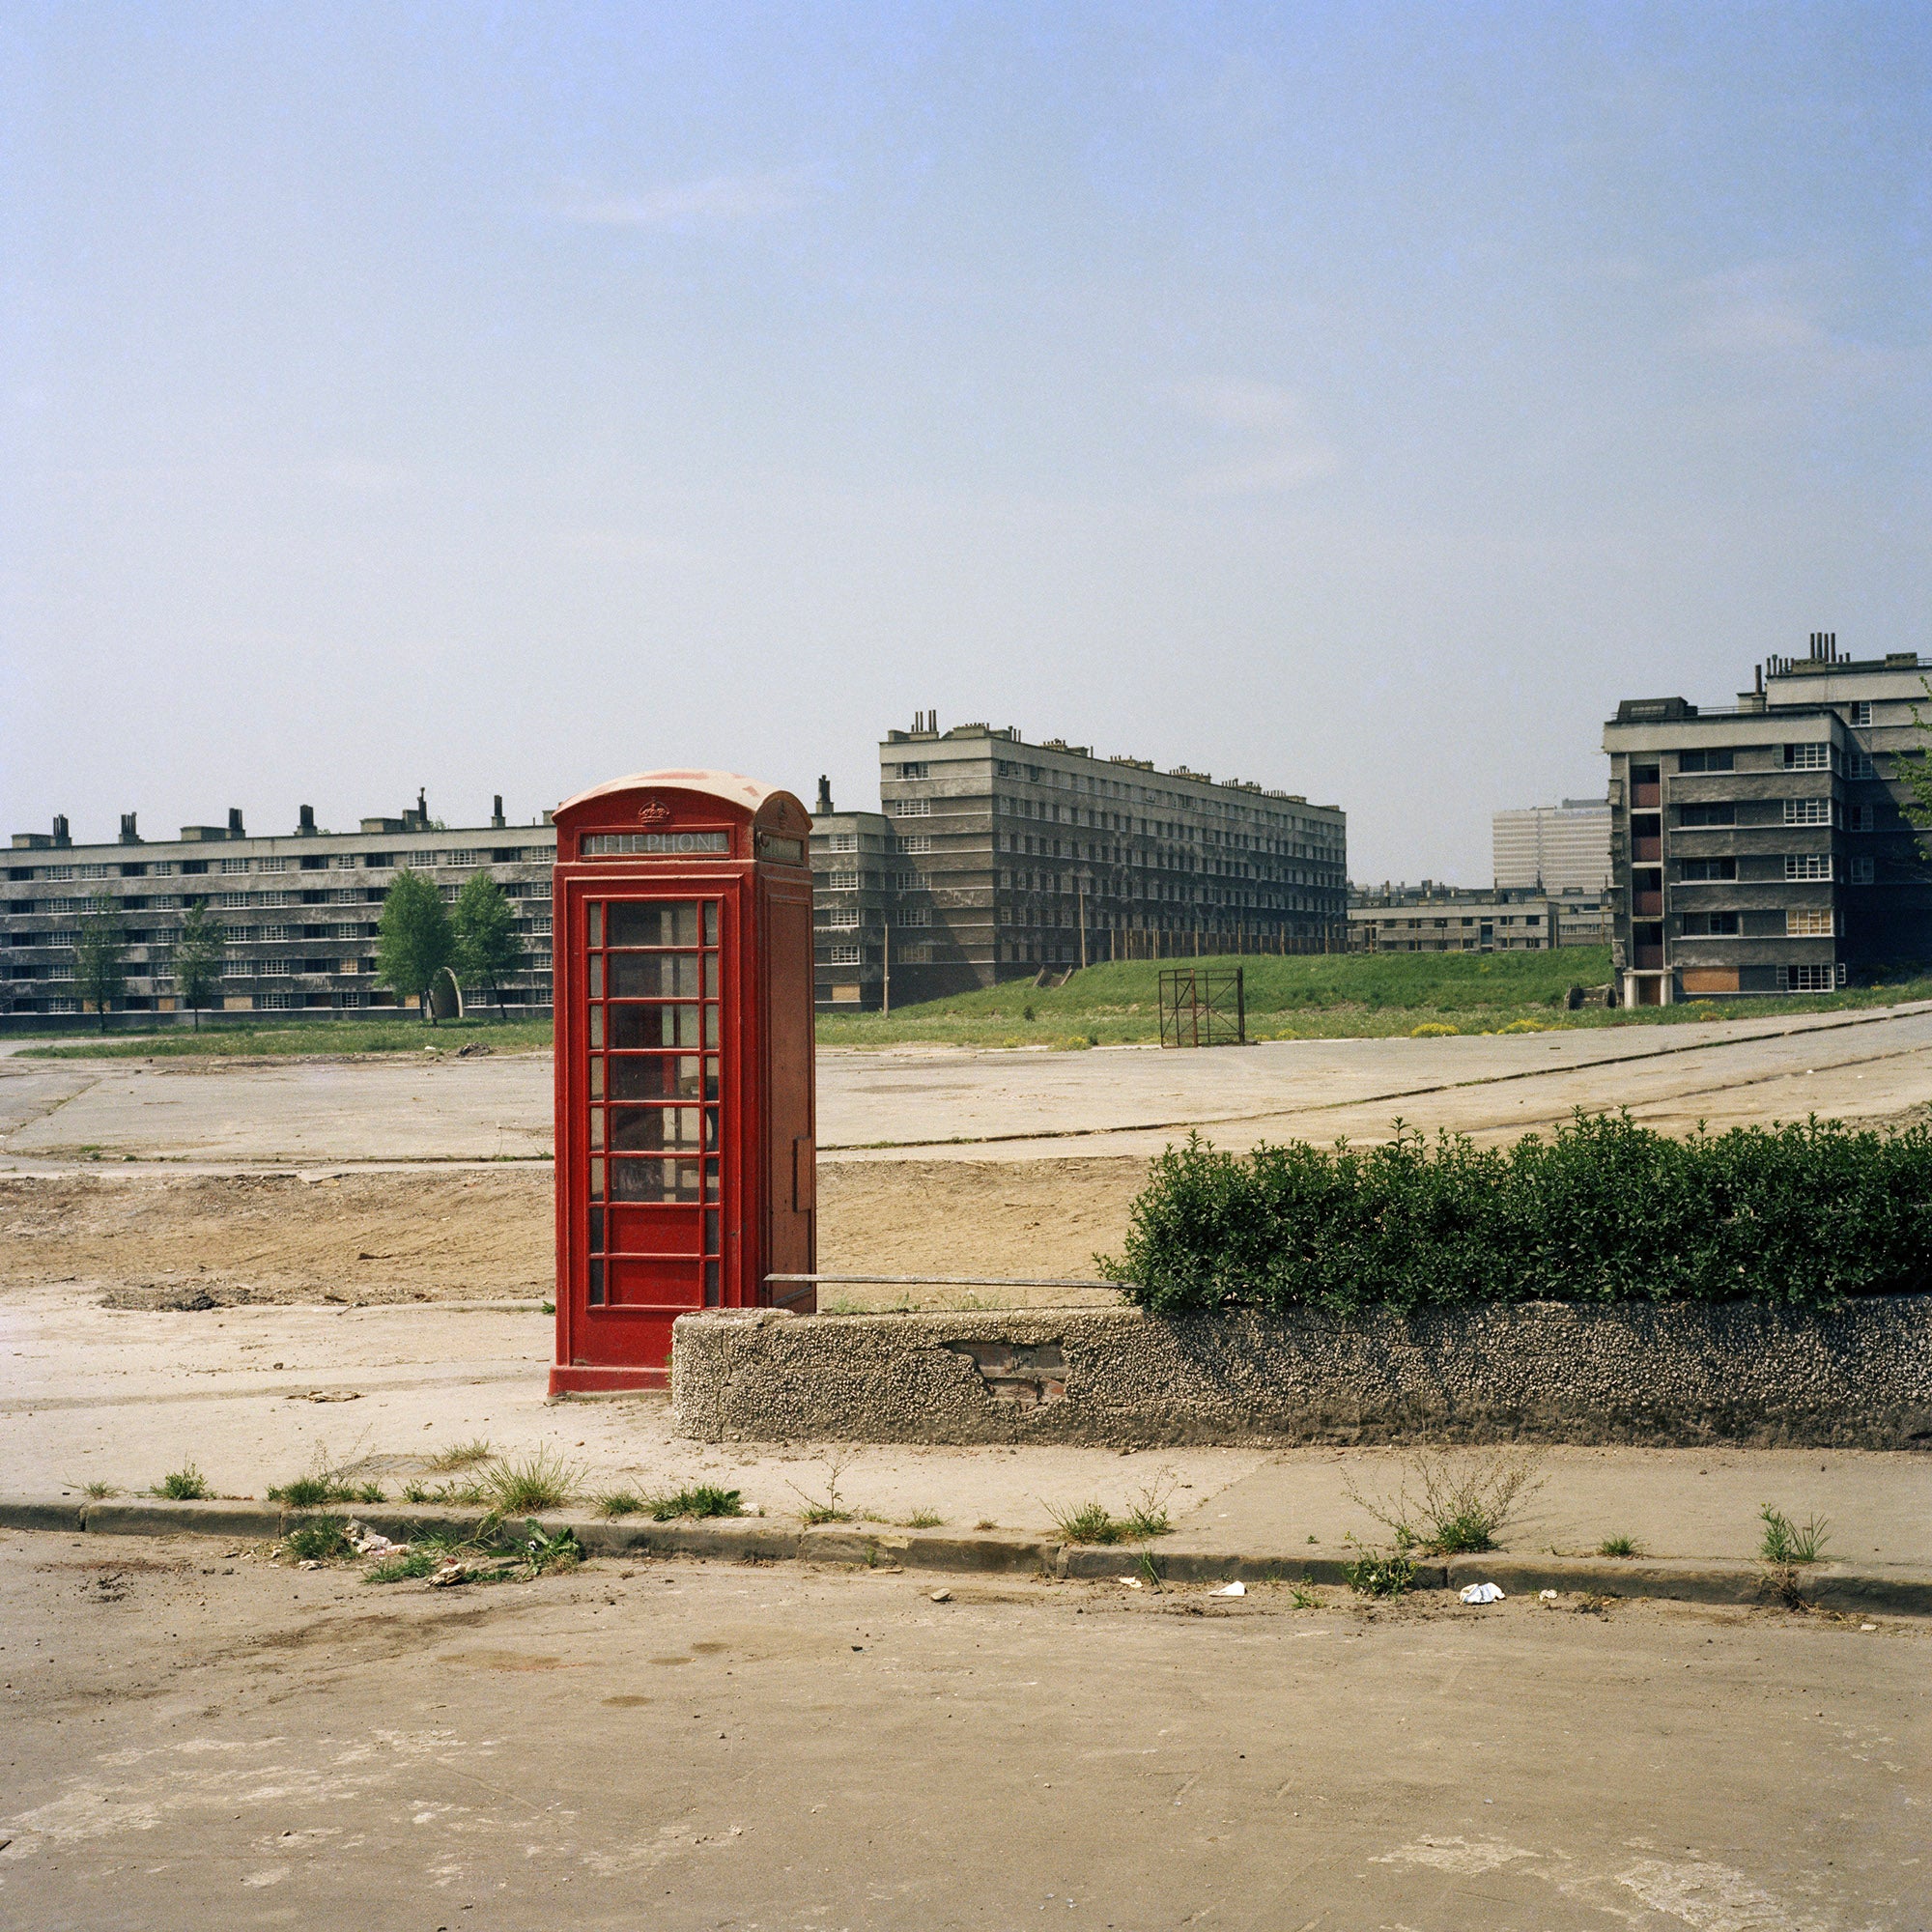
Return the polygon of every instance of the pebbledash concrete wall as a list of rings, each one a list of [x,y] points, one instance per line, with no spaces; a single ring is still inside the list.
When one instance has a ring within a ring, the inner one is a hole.
[[[1281,1317],[1243,1312],[1165,1321],[1129,1309],[797,1317],[773,1310],[683,1317],[675,1323],[671,1389],[679,1429],[699,1439],[1154,1445],[1528,1441],[1670,1445],[1824,1446],[1932,1450],[1932,1294],[1863,1299],[1829,1316],[1791,1315],[1741,1303],[1587,1306],[1538,1302],[1340,1321],[1313,1314]]]

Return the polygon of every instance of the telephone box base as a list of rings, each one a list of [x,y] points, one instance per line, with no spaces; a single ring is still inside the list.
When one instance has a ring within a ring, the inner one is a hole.
[[[553,1365],[549,1379],[549,1394],[553,1397],[565,1394],[588,1394],[665,1390],[669,1387],[670,1374],[668,1367],[624,1366],[620,1367]]]

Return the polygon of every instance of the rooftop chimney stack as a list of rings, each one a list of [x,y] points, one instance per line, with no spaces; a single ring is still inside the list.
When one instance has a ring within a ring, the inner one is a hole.
[[[55,847],[64,848],[71,844],[68,816],[58,813],[52,820],[52,839]]]
[[[311,805],[303,804],[298,809],[298,822],[296,834],[300,837],[311,837],[317,835],[314,809]]]
[[[506,822],[504,815],[502,795],[493,795],[493,810],[491,822],[493,828],[503,828]]]
[[[823,817],[832,815],[836,810],[829,786],[829,775],[820,775],[818,781],[818,788],[813,816]]]
[[[231,838],[239,839],[245,837],[242,812],[241,808],[230,808],[228,811],[227,836]]]
[[[131,845],[143,842],[139,838],[136,827],[137,814],[130,812],[121,814],[119,840],[121,844]]]

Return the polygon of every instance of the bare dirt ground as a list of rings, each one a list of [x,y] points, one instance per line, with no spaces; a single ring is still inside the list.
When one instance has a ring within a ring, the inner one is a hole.
[[[1429,1928],[1431,1932],[1909,1932],[1927,1923],[1928,1626],[1649,1604],[1370,1604],[1260,1584],[1240,1603],[1191,1590],[958,1578],[941,1603],[930,1576],[631,1560],[497,1587],[371,1586],[349,1567],[304,1572],[219,1542],[0,1535],[0,1670],[8,1744],[0,1769],[0,1918],[20,1929],[293,1925],[358,1932],[586,1927],[889,1928]]]
[[[548,1169],[377,1171],[305,1178],[289,1174],[0,1176],[0,1290],[74,1283],[121,1308],[157,1308],[239,1303],[442,1301],[543,1298],[554,1289],[553,1197]],[[820,1268],[827,1273],[1090,1277],[1095,1250],[1119,1245],[1146,1163],[1129,1157],[996,1164],[935,1160],[827,1164],[820,1172]],[[869,1306],[899,1299],[899,1290],[831,1288],[825,1297]]]

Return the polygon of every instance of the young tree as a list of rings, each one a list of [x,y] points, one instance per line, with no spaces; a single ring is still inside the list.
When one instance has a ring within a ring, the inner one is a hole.
[[[436,884],[408,867],[398,870],[385,897],[380,923],[376,978],[395,991],[399,1001],[417,1000],[421,1016],[435,1023],[430,992],[439,975],[451,965],[455,940]]]
[[[106,1018],[113,1002],[125,995],[127,979],[125,936],[116,902],[103,893],[91,897],[87,913],[81,918],[74,950],[76,994],[84,1006],[92,1004],[99,1013],[101,1033],[106,1031]]]
[[[172,952],[172,969],[178,998],[186,1003],[194,1016],[194,1029],[198,1031],[199,1009],[220,985],[225,949],[225,928],[210,912],[206,900],[196,898],[187,906]]]
[[[487,871],[477,870],[466,882],[454,906],[455,969],[464,984],[485,987],[503,1016],[502,982],[520,970],[526,952],[516,930],[513,909],[497,881]]]

